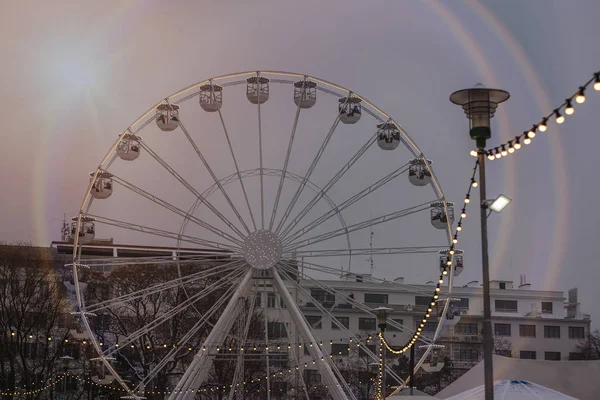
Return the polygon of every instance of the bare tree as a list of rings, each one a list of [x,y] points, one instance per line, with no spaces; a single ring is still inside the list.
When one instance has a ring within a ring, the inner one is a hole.
[[[589,333],[587,337],[576,344],[573,350],[569,357],[570,360],[596,360],[600,359],[600,330],[596,330],[591,333]]]

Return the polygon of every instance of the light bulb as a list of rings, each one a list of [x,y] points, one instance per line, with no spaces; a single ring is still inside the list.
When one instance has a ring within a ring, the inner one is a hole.
[[[458,243],[458,240],[456,236],[453,238],[453,243],[456,244]]]
[[[476,157],[477,157],[478,154],[476,150],[471,150],[470,153],[471,156]]]
[[[508,153],[504,145],[502,145],[501,155],[503,156],[507,156],[508,154]]]
[[[570,115],[572,115],[574,112],[575,111],[571,103],[571,100],[569,99],[567,99],[566,102],[565,114]]]
[[[439,283],[442,284],[444,283],[443,279],[439,279]]]
[[[599,91],[600,91],[600,72],[594,74],[595,76],[595,82],[593,86],[594,90]]]
[[[445,269],[442,273],[443,275],[447,275],[448,273],[447,269],[446,271]]]
[[[462,226],[458,225],[460,226],[457,226],[456,230],[459,232],[462,231]]]
[[[499,149],[496,148],[495,158],[499,159],[499,158],[503,157],[502,156],[500,152]]]
[[[522,147],[521,146],[520,142],[519,137],[516,137],[514,146],[515,150],[518,150]]]
[[[536,135],[535,130],[535,126],[534,128],[530,129],[526,134],[527,137],[532,139],[535,138]]]
[[[464,219],[467,217],[467,214],[464,212],[461,213],[461,218]]]
[[[491,161],[495,159],[494,155],[490,153],[489,152],[487,156],[488,160],[490,160]]]
[[[513,146],[511,145],[513,144],[510,144],[508,149],[508,153],[512,154],[513,152],[514,154],[515,150]]]
[[[585,89],[584,87],[580,87],[578,92],[575,98],[575,101],[579,104],[583,104],[586,100],[586,98],[584,94]]]
[[[470,203],[470,197],[468,194],[465,198],[464,202],[467,204]]]
[[[472,187],[474,187],[474,188],[478,186],[478,182],[474,180],[472,180]]]
[[[544,118],[540,124],[538,126],[539,131],[544,132],[547,130],[547,118]]]
[[[531,143],[531,139],[527,137],[525,137],[523,141],[525,145],[526,144],[527,145]]]
[[[562,124],[565,120],[564,116],[561,115],[558,109],[556,109],[554,113],[555,115],[556,121],[557,122],[555,123]]]

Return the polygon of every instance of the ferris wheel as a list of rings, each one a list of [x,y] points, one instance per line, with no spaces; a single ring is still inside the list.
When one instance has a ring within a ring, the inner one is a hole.
[[[229,398],[297,398],[314,398],[308,369],[319,371],[319,389],[334,399],[356,399],[344,369],[348,367],[327,344],[339,339],[375,363],[379,361],[378,353],[362,342],[376,342],[361,327],[353,328],[342,315],[376,316],[368,298],[354,295],[364,283],[381,289],[394,288],[433,298],[422,314],[403,324],[391,313],[386,323],[401,332],[392,344],[406,349],[418,342],[427,346],[417,366],[425,361],[443,325],[450,300],[436,313],[431,312],[447,274],[445,293],[450,294],[453,276],[462,269],[452,251],[453,204],[446,201],[433,170],[433,165],[396,121],[357,93],[316,77],[286,72],[256,71],[226,75],[205,80],[165,97],[121,133],[91,176],[78,216],[73,218],[67,233],[74,242],[73,280],[79,315],[102,365],[102,382],[114,380],[133,398],[163,392],[174,398],[208,398],[217,392]],[[139,253],[126,257],[87,258],[82,250],[100,234],[118,242],[149,248],[147,255]],[[439,283],[430,289],[390,280],[398,276],[424,273],[427,278],[441,273]],[[430,336],[420,335],[425,323],[437,324]],[[404,378],[389,370],[390,376],[402,385]]]

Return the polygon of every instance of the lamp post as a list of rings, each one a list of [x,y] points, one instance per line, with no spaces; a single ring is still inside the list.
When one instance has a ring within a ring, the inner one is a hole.
[[[377,323],[383,337],[387,326],[387,314],[394,309],[388,307],[380,306],[372,310],[377,316]],[[382,346],[382,392],[383,398],[385,398],[386,380],[386,365],[385,361],[386,355],[386,347]]]
[[[507,100],[510,96],[508,92],[497,89],[489,89],[477,84],[474,88],[456,91],[450,97],[451,102],[462,107],[470,123],[470,137],[475,140],[478,151],[480,201],[482,260],[484,312],[483,321],[485,400],[493,400],[493,350],[491,316],[489,264],[487,228],[487,217],[485,167],[485,155],[486,141],[491,138],[490,120],[493,116],[499,104]]]

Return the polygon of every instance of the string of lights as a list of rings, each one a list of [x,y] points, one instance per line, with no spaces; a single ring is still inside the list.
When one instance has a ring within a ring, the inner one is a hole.
[[[600,71],[593,74],[593,77],[587,81],[584,85],[580,86],[577,91],[570,96],[565,101],[528,130],[508,141],[485,151],[486,156],[490,160],[498,159],[514,153],[518,150],[522,148],[522,144],[529,145],[536,136],[538,131],[543,133],[547,131],[548,127],[548,122],[554,119],[554,122],[559,125],[564,123],[566,120],[565,114],[568,118],[573,115],[575,111],[573,103],[580,104],[585,103],[586,99],[585,92],[591,84],[595,91],[600,92]],[[478,154],[478,150],[471,150],[469,154],[475,158]]]
[[[54,386],[63,380],[69,374],[62,374],[54,378],[47,380],[51,383],[48,383],[44,386],[31,390],[15,390],[11,392],[4,392],[0,391],[0,396],[10,396],[8,397],[23,395],[29,395],[36,394],[42,391],[47,390]],[[47,383],[44,380],[41,384]],[[35,381],[32,386],[36,385]]]
[[[380,340],[389,352],[397,355],[402,354],[408,350],[415,344],[424,328],[426,323],[431,316],[434,307],[439,297],[440,287],[444,282],[444,278],[448,273],[448,268],[452,266],[454,261],[455,247],[458,243],[459,234],[463,228],[463,223],[467,216],[467,208],[470,203],[471,190],[477,187],[478,183],[475,178],[480,162],[476,161],[473,168],[468,189],[464,199],[463,208],[462,206],[460,217],[456,226],[451,245],[448,252],[448,256],[446,260],[446,264],[443,269],[429,305],[416,331],[410,340],[398,349],[392,348],[381,333],[377,334]]]

